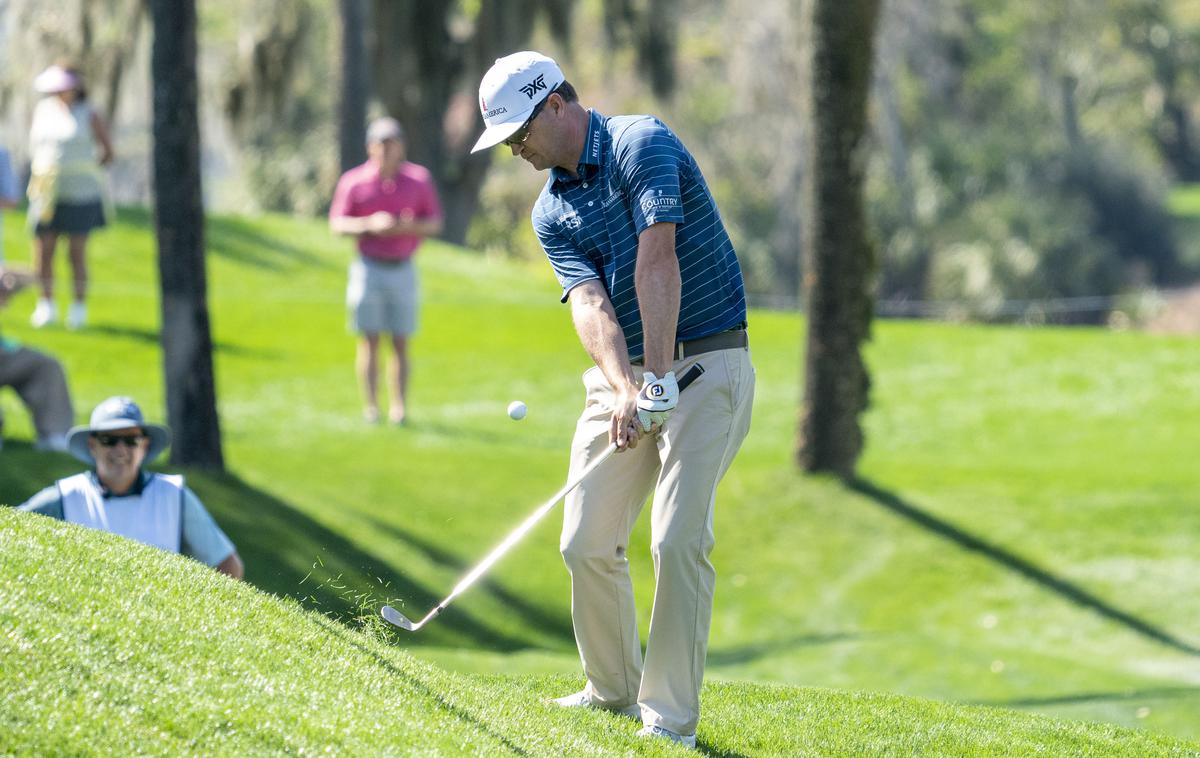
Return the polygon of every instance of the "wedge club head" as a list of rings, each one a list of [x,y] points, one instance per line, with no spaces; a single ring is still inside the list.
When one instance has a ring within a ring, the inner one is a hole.
[[[414,631],[419,627],[413,624],[410,620],[390,605],[386,605],[381,609],[381,614],[384,619],[391,624],[409,631]]]

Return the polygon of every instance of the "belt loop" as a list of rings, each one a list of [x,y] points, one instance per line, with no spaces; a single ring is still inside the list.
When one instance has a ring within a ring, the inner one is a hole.
[[[681,360],[685,358],[684,343],[681,341],[676,343],[675,360]]]

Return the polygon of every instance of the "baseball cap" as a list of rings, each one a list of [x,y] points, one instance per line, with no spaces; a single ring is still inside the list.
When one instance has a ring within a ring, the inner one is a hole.
[[[379,143],[390,139],[402,141],[404,137],[403,129],[400,123],[396,119],[389,117],[381,117],[372,121],[368,127],[367,132],[367,144]]]
[[[154,424],[147,424],[140,408],[132,398],[121,396],[107,398],[92,411],[89,425],[72,427],[67,436],[68,449],[77,458],[89,464],[95,463],[87,444],[87,439],[92,433],[134,428],[140,428],[150,440],[145,461],[151,461],[166,448],[170,441],[170,432],[166,427]]]
[[[486,128],[472,149],[472,153],[497,145],[517,131],[522,126],[536,106],[566,80],[555,60],[534,51],[522,51],[497,59],[482,79],[479,90],[480,109]]]
[[[55,94],[79,89],[80,83],[78,76],[59,65],[52,65],[40,73],[35,79],[33,84],[35,91],[41,94]]]

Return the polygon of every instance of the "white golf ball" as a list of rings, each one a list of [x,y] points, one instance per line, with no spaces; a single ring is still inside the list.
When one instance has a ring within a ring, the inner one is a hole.
[[[521,401],[517,400],[510,403],[507,408],[507,412],[509,417],[514,420],[521,420],[526,416],[527,410],[526,404]]]

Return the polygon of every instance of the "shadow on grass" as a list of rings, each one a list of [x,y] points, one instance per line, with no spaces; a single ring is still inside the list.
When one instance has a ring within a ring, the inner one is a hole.
[[[1163,629],[1120,609],[1076,584],[1056,576],[1026,559],[997,545],[988,542],[907,502],[896,494],[883,489],[867,480],[859,479],[848,485],[851,490],[867,497],[896,514],[913,522],[925,529],[955,543],[964,549],[976,552],[1081,607],[1086,608],[1144,637],[1190,655],[1200,655],[1200,649]]]
[[[149,329],[110,323],[90,324],[87,331],[96,334],[156,345],[160,344],[160,335],[158,331]],[[222,341],[214,341],[213,345],[215,353],[233,356],[259,358],[263,360],[280,360],[283,356],[283,352],[258,348],[249,348]]]
[[[66,452],[45,452],[35,450],[29,441],[6,439],[0,455],[0,505],[18,506],[30,497],[59,479],[79,472],[84,465]]]
[[[278,236],[273,236],[262,233],[256,220],[229,216],[208,216],[205,225],[205,244],[207,251],[215,255],[256,267],[276,271],[280,270],[294,263],[325,269],[335,268],[331,264],[299,247],[288,243]],[[145,229],[152,236],[155,232],[153,215],[148,207],[120,206],[119,219],[122,223]]]
[[[861,639],[861,635],[844,633],[831,633],[829,634],[816,634],[796,635],[785,639],[766,640],[738,646],[716,650],[709,650],[707,657],[708,665],[712,666],[745,664],[780,653],[790,652],[803,647],[811,647]]]
[[[373,660],[376,664],[407,684],[412,690],[436,703],[437,707],[500,743],[517,755],[529,755],[527,752],[504,736],[491,730],[483,721],[460,706],[452,702],[412,674],[399,668],[376,652],[364,646],[358,638],[343,626],[328,619],[317,619],[326,630]]]
[[[1200,687],[1164,687],[1111,692],[1099,692],[1077,693],[1046,697],[972,701],[974,705],[1005,707],[1034,707],[1091,703],[1137,701],[1150,699],[1163,700],[1182,698],[1193,698],[1200,694]]]
[[[529,625],[543,633],[559,640],[573,649],[575,644],[572,624],[570,618],[550,611],[507,589],[494,580],[485,577],[480,579],[476,587],[481,588],[501,601],[506,607],[519,616]],[[430,541],[394,525],[372,519],[373,526],[378,530],[417,549],[431,562],[460,574],[466,574],[475,564],[463,560]],[[475,561],[481,560],[490,546],[484,545]]]
[[[279,271],[297,264],[318,269],[333,269],[333,265],[299,247],[286,243],[280,236],[266,235],[259,230],[258,223],[252,220],[232,217],[208,218],[206,226],[206,248],[212,254],[259,268],[275,271]]]
[[[240,480],[236,475],[193,472],[188,474],[188,482],[237,546],[246,566],[246,579],[267,592],[298,598],[306,605],[348,621],[358,616],[377,614],[382,604],[402,599],[404,610],[433,608],[442,597],[393,569],[389,564],[281,500]],[[415,644],[464,645],[505,652],[529,648],[530,641],[503,634],[463,610],[450,607],[441,616],[437,628],[410,639]]]
[[[305,605],[348,622],[364,614],[375,615],[384,603],[403,599],[407,607],[432,608],[442,597],[392,569],[387,563],[274,496],[244,482],[234,475],[194,471],[187,472],[187,481],[237,547],[246,567],[246,580],[265,591],[298,599]],[[57,480],[84,470],[84,465],[66,453],[37,452],[28,441],[8,440],[0,454],[0,504],[15,507]],[[531,641],[504,634],[453,605],[442,615],[436,628],[411,639],[411,643],[475,647],[504,652],[528,649]],[[547,623],[550,617],[538,609],[514,604],[514,613],[533,612],[530,624]]]

